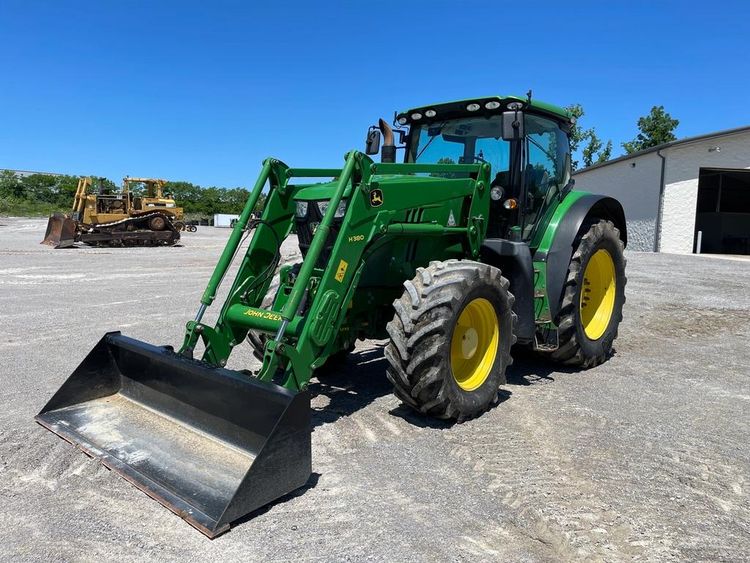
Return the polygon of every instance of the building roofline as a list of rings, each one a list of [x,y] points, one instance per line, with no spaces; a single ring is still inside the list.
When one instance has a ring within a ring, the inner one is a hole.
[[[685,144],[743,132],[750,131],[750,125],[740,127],[679,139],[618,157],[601,163],[594,164],[588,167],[575,171],[574,175],[596,169],[651,153]]]
[[[40,175],[57,176],[66,175],[63,173],[49,172],[41,171],[25,170],[5,168],[0,168],[0,171],[11,172],[16,174],[35,175],[39,174]]]

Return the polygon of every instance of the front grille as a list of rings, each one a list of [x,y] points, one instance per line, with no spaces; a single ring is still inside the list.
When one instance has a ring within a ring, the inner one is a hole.
[[[407,210],[406,214],[405,223],[419,223],[422,221],[425,209],[423,208],[414,208]]]

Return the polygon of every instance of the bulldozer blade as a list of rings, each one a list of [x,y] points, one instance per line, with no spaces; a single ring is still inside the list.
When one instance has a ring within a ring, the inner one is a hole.
[[[56,248],[64,248],[73,246],[75,242],[76,228],[76,222],[72,219],[62,213],[54,213],[49,219],[44,239],[40,244],[46,244]]]
[[[310,396],[308,391],[296,393],[271,383],[262,382],[243,374],[180,356],[167,347],[158,347],[112,332],[104,336],[36,417],[36,421],[95,458],[211,538],[228,530],[231,522],[305,485],[311,474]]]

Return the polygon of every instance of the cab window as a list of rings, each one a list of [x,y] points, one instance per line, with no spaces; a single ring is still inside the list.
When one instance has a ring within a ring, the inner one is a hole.
[[[526,159],[524,173],[525,198],[523,220],[523,239],[528,240],[533,236],[534,228],[546,209],[553,204],[560,191],[567,185],[570,179],[570,159],[568,136],[560,127],[557,122],[540,116],[528,114],[525,117],[526,145]]]
[[[480,116],[412,126],[412,140],[406,162],[438,164],[468,164],[484,162],[489,163],[494,174],[509,170],[509,143],[502,139],[502,119],[500,114],[488,117]]]

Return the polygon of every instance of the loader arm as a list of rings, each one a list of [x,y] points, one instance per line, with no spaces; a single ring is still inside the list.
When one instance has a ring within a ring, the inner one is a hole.
[[[73,207],[72,210],[76,219],[80,220],[82,219],[85,206],[86,196],[88,192],[88,189],[92,181],[90,177],[83,177],[79,179],[76,191],[74,197]]]
[[[206,348],[202,360],[214,365],[224,366],[234,346],[243,340],[250,329],[274,335],[266,344],[264,359],[258,378],[266,382],[279,378],[282,386],[294,390],[305,389],[312,373],[335,349],[334,344],[366,263],[365,257],[379,246],[399,237],[446,237],[463,248],[466,254],[477,257],[486,231],[489,200],[489,167],[485,164],[376,164],[364,154],[352,150],[347,156],[344,169],[293,169],[273,159],[267,161],[225,248],[203,296],[198,316],[188,324],[182,353],[191,354],[200,337]],[[291,233],[295,209],[295,195],[302,187],[289,184],[294,177],[337,177],[336,188],[289,294],[282,297],[283,307],[275,311],[258,308],[272,280],[264,274],[272,263],[279,243]],[[250,223],[249,217],[267,180],[270,186],[265,209],[214,327],[200,323],[203,312],[212,302]],[[399,220],[406,210],[418,207],[444,207],[445,201],[462,199],[467,202],[453,218],[454,225],[448,226],[449,219],[412,224]],[[329,234],[336,209],[346,194],[350,202],[334,243],[331,256],[324,268],[316,266]],[[466,174],[465,178],[427,178],[415,181],[414,174]],[[304,301],[307,309],[301,314],[300,306]]]

